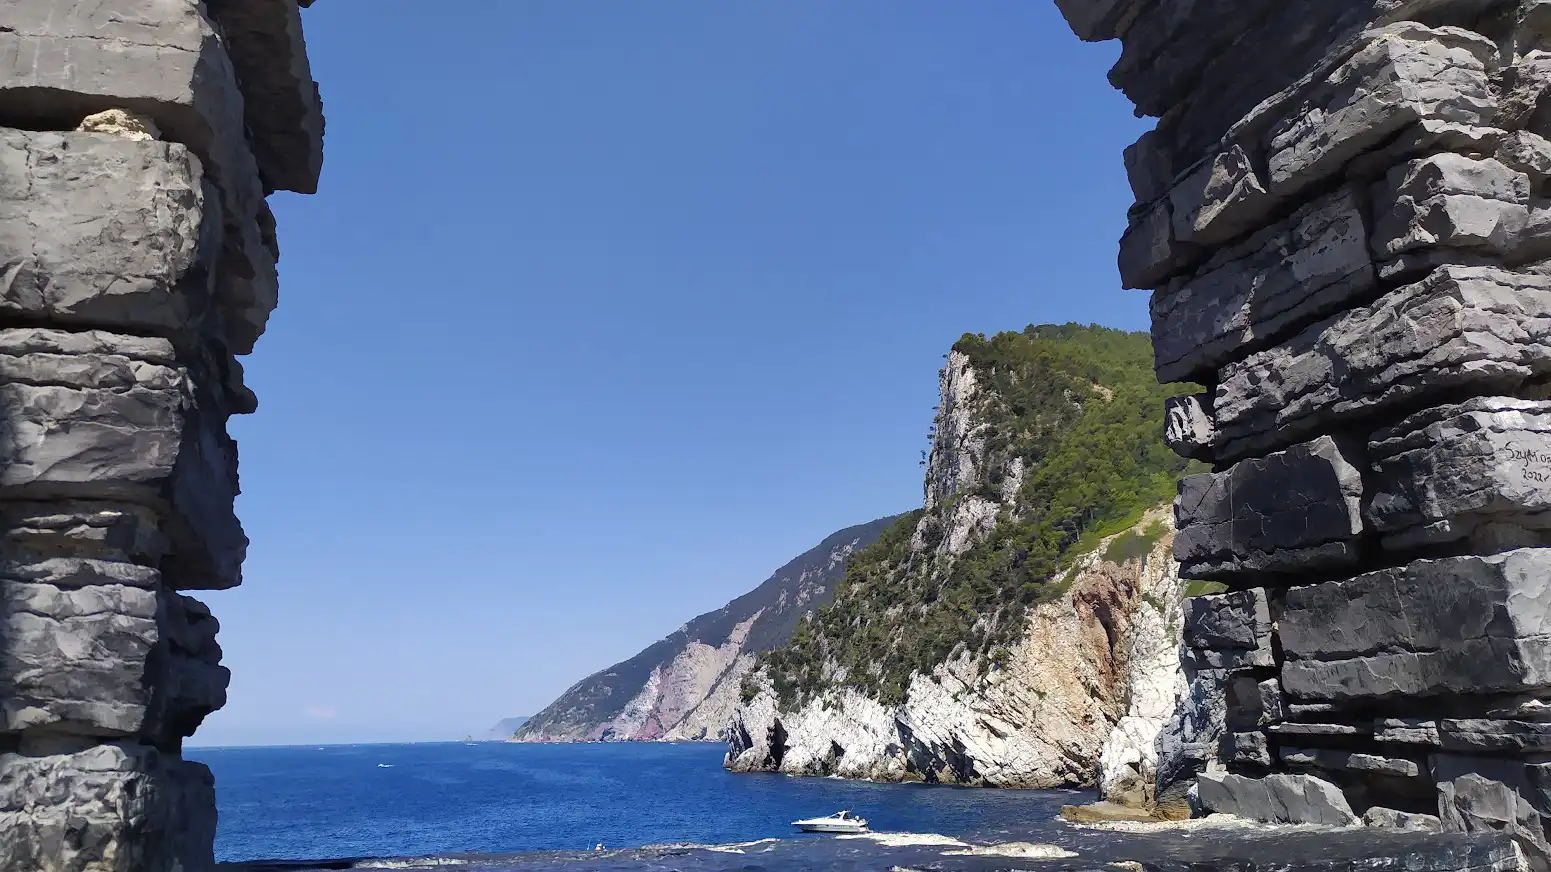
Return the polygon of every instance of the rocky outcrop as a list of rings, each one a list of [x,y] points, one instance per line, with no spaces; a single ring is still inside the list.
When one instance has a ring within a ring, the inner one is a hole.
[[[1201,808],[1280,822],[1415,827],[1512,833],[1534,868],[1551,868],[1551,808],[1542,754],[1551,684],[1544,584],[1551,553],[1547,484],[1551,315],[1547,182],[1551,161],[1551,4],[1541,0],[1244,0],[1175,4],[1147,0],[1059,4],[1080,37],[1124,44],[1110,80],[1159,124],[1125,154],[1136,201],[1119,254],[1126,286],[1150,289],[1159,378],[1199,382],[1207,391],[1170,409],[1167,442],[1182,455],[1211,462],[1214,471],[1182,481],[1176,507],[1185,572],[1219,579],[1229,591],[1192,601],[1185,625],[1189,691],[1177,723],[1208,727],[1164,768],[1162,788],[1176,789],[1198,771]]]
[[[890,699],[875,686],[838,678],[807,699],[783,698],[779,680],[763,668],[750,681],[756,693],[735,714],[726,765],[735,771],[779,771],[791,774],[1008,787],[1100,786],[1110,798],[1145,806],[1156,800],[1156,771],[1167,733],[1182,734],[1172,718],[1185,687],[1180,670],[1179,633],[1183,584],[1171,554],[1175,540],[1168,511],[1160,506],[1117,534],[1087,543],[1086,553],[1074,555],[1049,594],[1019,615],[1006,644],[983,657],[970,648],[970,627],[942,662],[911,671],[899,699]],[[977,368],[968,354],[954,350],[940,376],[941,399],[927,464],[924,508],[897,555],[887,555],[885,580],[864,569],[854,585],[937,588],[931,599],[951,598],[956,572],[1027,511],[1024,482],[1039,471],[1022,457],[999,449],[1018,434],[999,395],[1030,377],[1056,377],[1037,369],[994,374]],[[896,597],[854,594],[859,623],[919,622],[921,612],[891,615]],[[1084,381],[1080,392],[1059,393],[1061,403],[1117,403],[1114,390]],[[843,676],[839,663],[830,663],[823,673]]]
[[[733,725],[726,765],[735,771],[781,771],[789,774],[1006,787],[1100,786],[1112,797],[1144,804],[1153,798],[1159,743],[1176,707],[1181,582],[1170,553],[1173,535],[1163,534],[1140,555],[1119,561],[1103,556],[1116,538],[1137,537],[1168,518],[1161,509],[1076,562],[1068,595],[1032,609],[1018,641],[999,663],[986,664],[965,655],[913,678],[902,705],[885,705],[852,687],[829,692],[794,711],[783,711],[776,693],[768,687],[739,709]]]
[[[743,682],[758,654],[785,643],[804,615],[829,602],[850,554],[873,543],[896,519],[891,517],[839,531],[780,569],[758,587],[716,611],[698,617],[634,657],[585,678],[508,736],[519,742],[644,741],[726,741],[733,713],[742,700]]]
[[[227,434],[228,418],[257,408],[235,356],[250,352],[277,300],[275,225],[264,198],[275,189],[313,191],[322,159],[322,123],[316,87],[308,71],[297,0],[202,4],[173,0],[107,0],[86,4],[14,0],[0,14],[0,834],[0,868],[46,872],[195,872],[212,867],[215,812],[212,777],[202,765],[181,760],[181,742],[225,701],[227,678],[210,610],[184,593],[239,585],[247,541],[233,509],[238,490],[236,443]]]

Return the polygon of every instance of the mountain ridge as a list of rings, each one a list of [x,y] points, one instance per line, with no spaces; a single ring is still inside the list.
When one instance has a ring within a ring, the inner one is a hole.
[[[765,581],[719,608],[695,617],[634,656],[579,680],[531,719],[511,739],[520,742],[637,741],[661,740],[722,741],[741,690],[742,679],[758,654],[783,645],[806,613],[828,602],[851,552],[869,546],[899,515],[841,529],[781,567]]]

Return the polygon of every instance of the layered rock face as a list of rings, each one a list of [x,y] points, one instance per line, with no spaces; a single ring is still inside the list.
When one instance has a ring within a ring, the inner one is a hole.
[[[1231,590],[1190,604],[1185,629],[1190,688],[1180,718],[1221,722],[1178,748],[1163,776],[1175,782],[1202,770],[1198,794],[1204,809],[1288,822],[1422,826],[1513,833],[1538,869],[1549,867],[1551,676],[1551,402],[1551,235],[1551,4],[1543,0],[1239,0],[1183,4],[1143,0],[1056,0],[1081,38],[1124,42],[1110,80],[1159,124],[1125,153],[1135,197],[1119,263],[1127,287],[1151,289],[1157,374],[1164,380],[1198,382],[1206,391],[1170,406],[1167,437],[1179,454],[1212,462],[1214,471],[1183,481],[1176,507],[1179,557],[1186,577],[1218,579]]]
[[[321,166],[323,123],[317,89],[309,74],[297,0],[107,0],[86,4],[12,0],[0,13],[0,834],[0,869],[63,872],[190,872],[213,867],[214,784],[205,767],[181,759],[181,742],[225,701],[227,678],[210,610],[184,593],[239,585],[247,540],[232,508],[238,491],[236,444],[225,431],[228,418],[257,408],[235,356],[250,352],[276,302],[278,247],[266,196],[277,189],[312,192]]]

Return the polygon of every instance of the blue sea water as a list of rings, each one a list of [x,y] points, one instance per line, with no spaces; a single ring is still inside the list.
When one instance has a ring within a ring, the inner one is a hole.
[[[876,831],[944,834],[977,843],[1050,840],[1060,805],[1090,799],[1078,792],[982,790],[727,773],[721,768],[722,746],[657,744],[520,745],[449,743],[269,748],[190,749],[188,756],[208,764],[216,775],[220,818],[216,850],[220,861],[418,856],[588,850],[599,844],[615,849],[670,843],[724,844],[793,836],[790,821],[849,808],[867,817]]]

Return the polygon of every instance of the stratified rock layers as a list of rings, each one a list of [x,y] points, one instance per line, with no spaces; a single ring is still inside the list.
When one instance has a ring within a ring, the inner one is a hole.
[[[0,14],[0,859],[0,869],[48,872],[198,872],[213,867],[214,784],[205,767],[181,759],[181,744],[225,699],[228,680],[209,609],[182,592],[236,587],[248,543],[233,509],[238,487],[236,443],[227,434],[227,419],[257,408],[235,356],[250,352],[277,300],[275,227],[264,197],[276,190],[313,191],[322,162],[322,118],[317,88],[308,70],[297,0],[193,3],[186,0],[102,0],[87,4],[12,0]]]
[[[1195,599],[1184,632],[1190,689],[1180,722],[1215,721],[1194,747],[1164,748],[1159,777],[1175,783],[1199,774],[1198,801],[1204,809],[1285,822],[1511,832],[1537,869],[1551,862],[1551,498],[1551,140],[1551,3],[1546,0],[1208,0],[1185,4],[1151,0],[1057,1],[1080,38],[1124,43],[1110,80],[1159,123],[1124,156],[1136,199],[1119,253],[1126,286],[1151,289],[1157,374],[1166,381],[1195,381],[1207,390],[1171,404],[1165,432],[1172,448],[1215,467],[1180,484],[1176,553],[1186,576],[1222,581],[1229,592]]]

